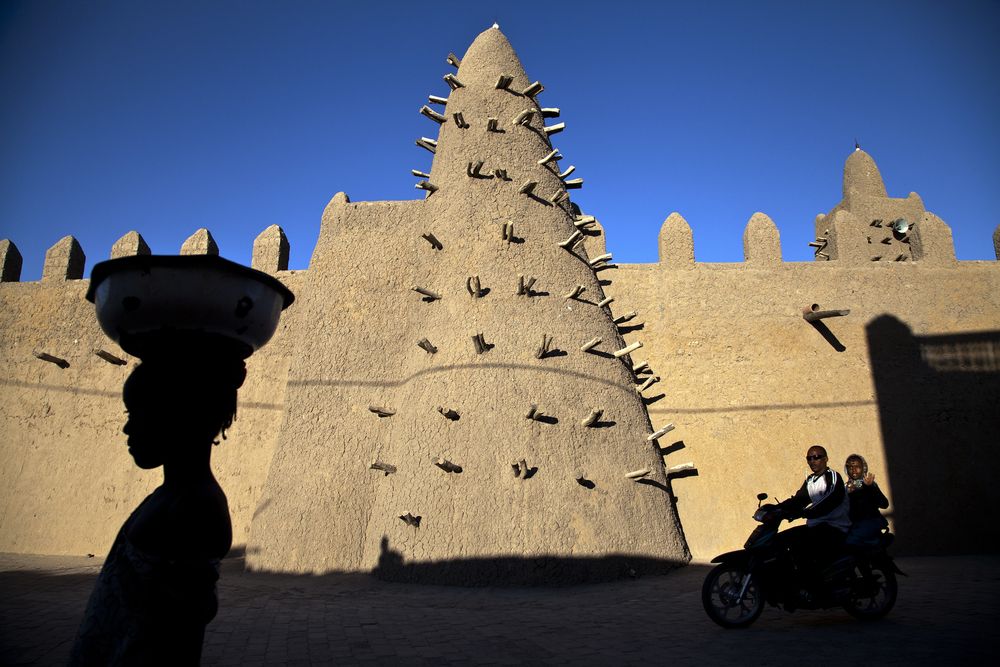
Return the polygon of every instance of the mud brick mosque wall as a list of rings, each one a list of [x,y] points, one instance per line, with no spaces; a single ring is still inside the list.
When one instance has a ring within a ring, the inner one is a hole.
[[[888,495],[901,549],[917,554],[997,549],[998,529],[957,508],[992,507],[1000,500],[986,463],[1000,436],[1000,262],[956,262],[947,224],[924,209],[919,197],[889,198],[871,156],[857,150],[846,159],[843,200],[816,222],[816,262],[783,262],[777,228],[765,214],[755,214],[746,226],[744,263],[697,263],[687,221],[673,213],[660,230],[658,264],[616,265],[605,254],[602,226],[571,205],[572,178],[551,154],[559,125],[499,29],[480,34],[452,74],[449,96],[426,108],[438,139],[420,139],[432,164],[420,174],[425,200],[357,203],[338,193],[328,205],[308,271],[287,271],[288,241],[274,226],[254,242],[253,265],[276,276],[298,296],[271,343],[249,360],[236,423],[212,459],[232,509],[235,539],[256,569],[304,572],[373,570],[388,578],[456,583],[575,581],[664,569],[740,546],[751,528],[752,497],[761,490],[783,498],[801,483],[807,446],[824,443],[837,467],[850,452],[863,453]],[[125,451],[120,386],[136,362],[105,338],[87,301],[83,249],[69,236],[49,250],[41,282],[18,282],[21,259],[13,242],[0,243],[0,550],[25,553],[105,553],[126,515],[158,481],[158,473],[135,470]],[[218,253],[210,234],[199,229],[180,252]],[[149,251],[134,231],[114,245],[112,257]],[[810,324],[802,316],[810,304],[851,313]],[[889,226],[900,219],[916,225],[899,234]],[[617,358],[612,354],[635,342],[643,346]]]

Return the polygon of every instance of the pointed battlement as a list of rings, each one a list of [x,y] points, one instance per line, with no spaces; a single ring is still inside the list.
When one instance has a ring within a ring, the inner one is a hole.
[[[42,281],[78,280],[83,277],[86,258],[78,241],[72,236],[65,236],[48,250],[46,254],[43,268]]]
[[[252,258],[252,268],[272,274],[288,269],[290,246],[287,238],[281,227],[275,224],[268,227],[254,240]]]
[[[672,212],[664,222],[659,233],[659,261],[665,266],[671,268],[692,268],[695,262],[694,253],[693,236],[691,228],[687,221],[678,212]]]
[[[16,282],[20,279],[20,275],[22,267],[22,257],[18,249],[14,243],[8,239],[0,240],[0,282]]]
[[[204,228],[200,228],[184,241],[180,249],[180,255],[219,255],[219,250],[218,245],[208,229]]]
[[[113,259],[124,257],[143,255],[151,255],[151,250],[143,238],[138,232],[133,230],[124,235],[113,245],[110,256]]]
[[[757,212],[750,218],[744,232],[743,240],[745,261],[748,265],[761,266],[780,264],[782,260],[779,233],[777,227],[770,217],[763,213]]]

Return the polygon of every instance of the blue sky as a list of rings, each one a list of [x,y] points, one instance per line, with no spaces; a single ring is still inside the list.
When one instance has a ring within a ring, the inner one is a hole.
[[[66,234],[76,235],[87,255],[87,274],[123,233],[138,229],[155,253],[172,254],[197,227],[210,228],[224,256],[248,264],[253,237],[270,224],[282,225],[292,244],[291,269],[307,268],[324,206],[334,193],[345,190],[353,201],[420,198],[409,169],[429,166],[428,154],[412,142],[436,128],[416,112],[430,94],[446,95],[447,52],[463,53],[473,38],[497,20],[531,76],[545,83],[540,102],[563,109],[559,148],[587,185],[572,198],[604,223],[617,262],[656,262],[656,232],[673,210],[692,224],[698,261],[741,261],[743,228],[755,210],[770,214],[780,229],[785,260],[809,260],[814,217],[840,201],[842,165],[857,140],[877,160],[891,197],[918,191],[927,207],[951,225],[959,259],[994,259],[991,236],[1000,218],[1000,3],[984,1],[694,2],[394,2],[244,1],[1,1],[0,15],[0,238],[12,238],[24,256],[23,280],[38,280],[45,250]]]

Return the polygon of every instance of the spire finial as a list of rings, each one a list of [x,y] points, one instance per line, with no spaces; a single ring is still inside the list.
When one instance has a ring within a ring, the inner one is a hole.
[[[859,151],[860,149],[860,145],[857,139],[855,137],[855,151]]]
[[[496,22],[495,21],[492,25],[492,29],[499,29],[500,27],[498,23]]]

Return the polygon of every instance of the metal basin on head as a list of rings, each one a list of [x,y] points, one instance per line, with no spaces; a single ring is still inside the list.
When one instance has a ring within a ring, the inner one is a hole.
[[[270,275],[213,255],[147,255],[127,257],[101,262],[94,266],[86,298],[95,304],[98,322],[105,333],[128,353],[142,357],[177,341],[222,340],[237,354],[245,358],[264,345],[274,334],[282,311],[295,300],[292,292]]]

